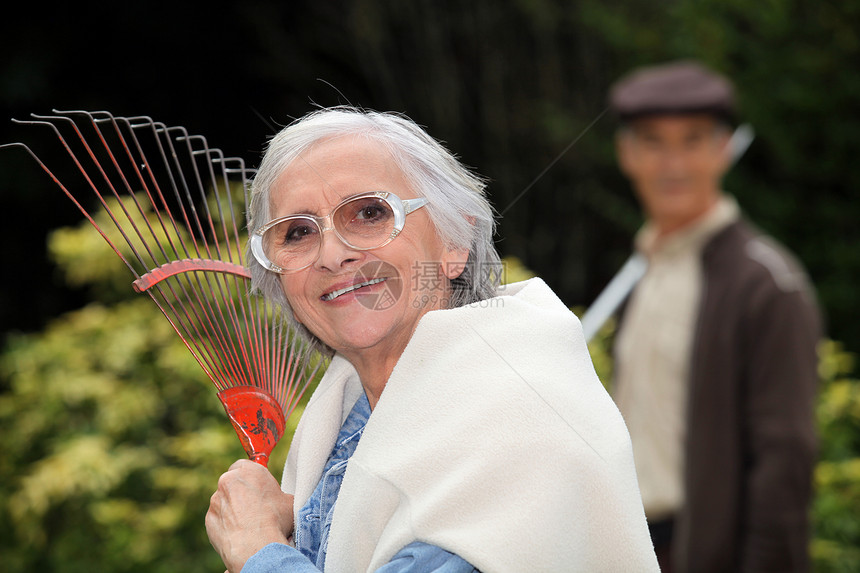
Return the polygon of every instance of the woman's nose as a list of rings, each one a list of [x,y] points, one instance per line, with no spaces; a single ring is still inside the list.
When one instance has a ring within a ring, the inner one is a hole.
[[[347,265],[358,260],[363,256],[363,252],[358,250],[354,249],[341,240],[333,228],[329,227],[321,231],[320,238],[319,252],[313,266],[316,270],[327,270],[333,272],[337,272]]]

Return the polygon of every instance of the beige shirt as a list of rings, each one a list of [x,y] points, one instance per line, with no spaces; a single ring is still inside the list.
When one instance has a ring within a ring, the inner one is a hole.
[[[683,476],[685,428],[689,365],[702,286],[701,252],[708,240],[739,217],[739,208],[732,198],[724,196],[706,215],[689,227],[658,238],[656,228],[647,223],[636,236],[636,248],[648,258],[648,269],[631,297],[616,344],[616,400],[630,432],[636,468],[646,515],[652,521],[663,519],[677,512],[683,502]]]

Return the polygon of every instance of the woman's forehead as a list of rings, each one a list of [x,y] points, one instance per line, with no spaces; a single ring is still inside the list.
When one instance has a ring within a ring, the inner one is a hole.
[[[389,151],[380,143],[357,136],[344,136],[319,141],[295,158],[279,175],[272,186],[270,198],[274,217],[295,213],[321,214],[328,211],[346,198],[363,192],[380,190],[392,192],[404,198],[412,195],[407,180]]]

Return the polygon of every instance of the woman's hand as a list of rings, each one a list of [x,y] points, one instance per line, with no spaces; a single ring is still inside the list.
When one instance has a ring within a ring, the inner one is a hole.
[[[217,489],[210,501],[210,507],[204,520],[210,541],[231,573],[239,573],[247,560],[266,545],[273,542],[286,544],[293,530],[293,496],[282,492],[276,480],[266,468],[247,459],[236,461],[220,478]]]

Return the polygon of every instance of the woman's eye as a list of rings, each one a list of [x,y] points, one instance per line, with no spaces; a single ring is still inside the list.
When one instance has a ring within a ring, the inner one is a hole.
[[[380,219],[384,217],[385,213],[385,209],[377,205],[370,205],[362,207],[357,213],[356,218],[362,220],[371,220]]]
[[[350,204],[348,208],[343,210],[342,215],[340,219],[347,223],[358,223],[362,224],[384,222],[391,218],[393,214],[388,204],[378,199],[372,198],[367,198],[363,199],[359,199]]]
[[[303,225],[296,225],[290,228],[285,235],[284,240],[284,244],[293,244],[301,241],[307,237],[316,233],[316,230],[310,225]]]

